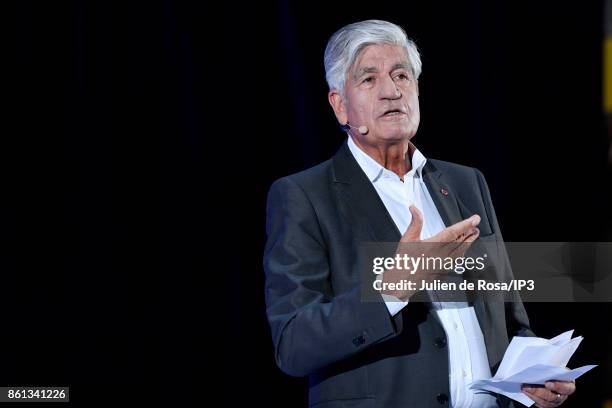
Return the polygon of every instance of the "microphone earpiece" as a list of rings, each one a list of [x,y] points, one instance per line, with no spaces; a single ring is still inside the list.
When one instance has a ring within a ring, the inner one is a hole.
[[[369,131],[368,127],[364,125],[357,127],[350,125],[348,122],[345,124],[351,128],[357,129],[362,135],[366,135]]]

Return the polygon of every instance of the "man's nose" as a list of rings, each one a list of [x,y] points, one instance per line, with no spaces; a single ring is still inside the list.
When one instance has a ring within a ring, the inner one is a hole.
[[[382,80],[381,84],[380,93],[380,99],[399,99],[402,95],[400,90],[395,83],[391,77],[387,77]]]

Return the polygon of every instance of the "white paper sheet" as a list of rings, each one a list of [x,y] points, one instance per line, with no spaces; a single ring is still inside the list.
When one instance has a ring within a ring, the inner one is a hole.
[[[570,370],[565,367],[583,339],[582,335],[572,339],[573,329],[550,339],[546,339],[534,337],[514,337],[507,349],[495,376],[489,379],[480,379],[473,382],[469,388],[484,390],[502,394],[519,402],[526,406],[531,406],[534,402],[520,390],[523,383],[543,385],[547,380],[562,380],[567,381],[574,380],[597,365],[588,365]]]

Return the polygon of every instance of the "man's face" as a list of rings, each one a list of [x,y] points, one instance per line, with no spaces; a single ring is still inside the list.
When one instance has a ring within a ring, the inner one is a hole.
[[[381,142],[390,142],[402,140],[409,140],[416,133],[420,119],[420,115],[418,99],[418,85],[413,76],[406,52],[403,47],[394,45],[370,45],[363,50],[347,74],[344,99],[338,94],[331,91],[329,97],[330,101],[338,119],[342,124],[347,122],[356,127],[366,125],[370,131],[364,136],[354,129],[351,133],[369,144],[377,144]]]

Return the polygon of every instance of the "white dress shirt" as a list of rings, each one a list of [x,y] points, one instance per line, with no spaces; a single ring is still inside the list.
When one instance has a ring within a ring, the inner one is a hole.
[[[470,407],[479,408],[498,407],[495,397],[490,394],[472,391],[468,387],[472,381],[491,377],[483,335],[473,307],[465,302],[432,302],[432,306],[446,332],[449,358],[450,407]],[[357,162],[373,185],[400,232],[405,233],[411,221],[410,205],[415,205],[421,212],[424,218],[421,239],[426,239],[438,233],[446,227],[421,176],[426,159],[418,149],[413,152],[410,171],[405,174],[402,181],[398,175],[382,166],[357,146],[349,135],[348,146]],[[390,314],[394,315],[406,306],[409,302],[391,301],[385,298]]]

